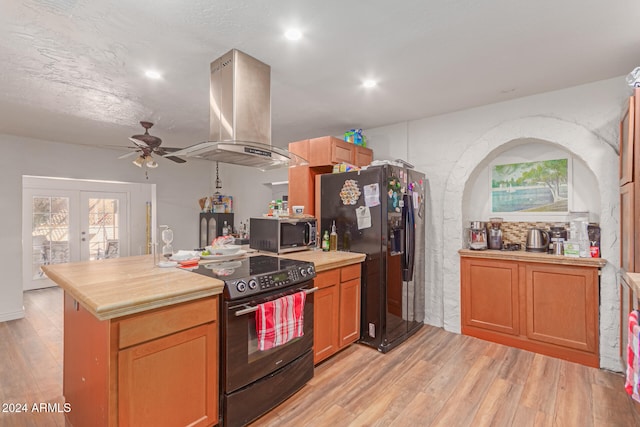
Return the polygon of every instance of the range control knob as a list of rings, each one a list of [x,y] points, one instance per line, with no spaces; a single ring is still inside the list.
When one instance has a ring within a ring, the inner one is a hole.
[[[303,277],[307,276],[307,270],[304,268],[300,268],[300,273]]]
[[[310,275],[312,275],[314,272],[314,268],[313,266],[309,266],[307,269],[307,273]]]
[[[240,292],[245,292],[247,288],[247,286],[245,282],[243,281],[238,281],[236,285],[236,289]]]
[[[257,288],[257,283],[255,279],[251,279],[248,281],[248,285],[249,289],[253,290]]]

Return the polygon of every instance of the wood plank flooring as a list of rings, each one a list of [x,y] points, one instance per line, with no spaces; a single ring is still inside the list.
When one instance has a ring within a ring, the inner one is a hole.
[[[333,427],[380,426],[640,426],[640,405],[629,398],[623,389],[624,378],[620,375],[452,333],[430,326],[425,326],[407,342],[385,355],[362,345],[353,345],[316,367],[315,376],[301,391],[255,422],[251,426],[329,426]],[[26,403],[31,411],[33,403],[62,403],[62,291],[57,288],[25,292],[26,318],[0,324],[0,404]],[[24,413],[0,413],[0,426],[66,426],[63,412],[30,412]]]

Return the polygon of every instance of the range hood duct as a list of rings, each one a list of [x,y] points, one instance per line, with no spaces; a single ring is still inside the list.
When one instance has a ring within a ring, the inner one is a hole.
[[[270,66],[236,49],[233,49],[211,63],[210,98],[210,140],[170,153],[171,156],[195,157],[218,162],[248,166],[264,170],[309,164],[306,160],[284,149],[271,146],[271,125]]]

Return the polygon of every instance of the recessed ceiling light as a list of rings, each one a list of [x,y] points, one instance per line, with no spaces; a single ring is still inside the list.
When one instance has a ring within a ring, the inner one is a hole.
[[[285,32],[285,37],[290,40],[294,41],[298,40],[302,38],[302,34],[300,30],[294,29],[290,29]]]
[[[148,70],[145,72],[145,76],[151,79],[158,79],[162,78],[162,76],[158,71],[152,70]]]
[[[376,86],[377,84],[378,83],[374,80],[364,80],[363,83],[362,83],[365,88],[372,88]]]

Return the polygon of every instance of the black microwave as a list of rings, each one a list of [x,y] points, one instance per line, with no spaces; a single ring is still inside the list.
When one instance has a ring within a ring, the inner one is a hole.
[[[263,251],[273,252],[278,254],[309,249],[316,246],[317,236],[317,220],[311,217],[307,218],[282,217],[278,218],[264,217],[266,218],[250,218],[250,248]]]

